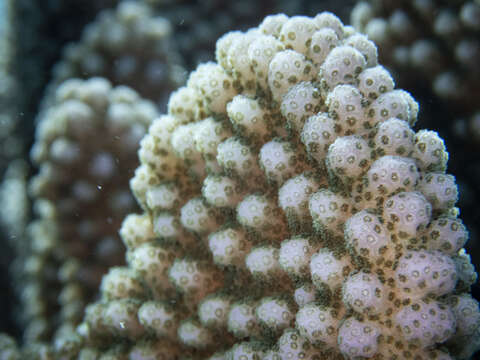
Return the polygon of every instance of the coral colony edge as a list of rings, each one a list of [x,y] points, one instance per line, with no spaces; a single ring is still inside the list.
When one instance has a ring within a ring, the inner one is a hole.
[[[170,95],[167,114],[154,119],[140,142],[139,165],[129,185],[143,212],[128,214],[120,227],[127,265],[111,268],[101,281],[99,300],[87,305],[82,323],[75,327],[65,327],[52,344],[29,344],[39,350],[30,357],[41,359],[238,359],[470,359],[480,346],[480,314],[478,302],[468,293],[477,276],[464,247],[469,235],[455,206],[458,195],[454,177],[446,173],[448,156],[443,140],[432,130],[412,130],[420,108],[409,92],[396,88],[390,73],[377,62],[376,44],[330,13],[321,13],[314,17],[270,15],[255,29],[226,33],[216,43],[216,61],[202,64],[190,74],[186,85]],[[3,337],[1,359],[20,358],[16,345]],[[91,83],[99,99],[109,99],[110,86],[97,78]]]

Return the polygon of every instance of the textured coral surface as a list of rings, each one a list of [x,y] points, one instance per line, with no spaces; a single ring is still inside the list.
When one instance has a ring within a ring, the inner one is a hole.
[[[171,94],[167,114],[155,119],[154,106],[126,87],[112,88],[106,79],[69,80],[47,101],[41,114],[32,158],[41,170],[30,184],[36,219],[28,228],[29,247],[21,250],[14,269],[21,293],[26,346],[19,351],[13,340],[0,334],[0,359],[389,359],[469,359],[480,346],[480,310],[469,292],[477,276],[464,247],[469,237],[457,210],[458,190],[453,176],[446,173],[448,157],[443,140],[432,130],[413,130],[420,109],[410,93],[397,89],[390,73],[377,62],[377,46],[328,12],[312,17],[276,15],[267,17],[258,28],[226,34],[216,44],[215,62],[201,64],[190,76],[186,86]],[[142,6],[126,1],[115,11],[106,12],[84,32],[83,43],[67,49],[67,61],[56,68],[57,79],[105,73],[115,83],[129,82],[158,103],[166,103],[164,81],[174,67],[167,48],[149,45],[163,40],[168,31],[167,23]],[[24,214],[26,170],[20,164],[12,167],[2,189],[5,205]],[[236,20],[217,14],[209,24],[198,22],[197,30],[206,40],[193,43],[186,30],[177,44],[196,53],[188,62],[210,57],[201,53],[215,30]],[[428,47],[414,46],[410,55],[436,74],[436,63],[428,63]],[[454,18],[435,13],[435,30],[448,37]],[[132,176],[139,142],[139,166],[129,184],[142,212],[124,215],[135,210],[124,180]],[[470,10],[458,12],[462,25],[475,31],[475,3]],[[21,235],[25,218],[7,210],[11,228]],[[232,13],[251,19],[252,5],[237,4]],[[471,42],[455,52],[460,60],[467,60]],[[388,25],[403,28],[402,16],[392,16]],[[159,11],[169,2],[151,0]],[[223,8],[213,0],[204,7]],[[85,305],[91,301],[81,325]],[[371,34],[382,35],[381,26]],[[426,7],[429,1],[413,1]],[[118,229],[127,253],[117,236]],[[19,249],[24,242],[12,242]]]
[[[463,248],[469,236],[454,206],[458,195],[454,178],[446,173],[448,157],[443,141],[434,131],[412,129],[418,115],[418,105],[409,93],[396,89],[391,75],[377,63],[377,46],[328,12],[312,17],[276,15],[267,17],[258,28],[225,34],[217,43],[216,62],[202,64],[190,76],[186,86],[171,94],[167,114],[155,120],[140,144],[140,166],[129,184],[144,213],[127,215],[119,232],[126,247],[127,266],[112,268],[101,282],[102,299],[88,306],[84,321],[75,332],[66,332],[55,342],[55,351],[63,357],[97,358],[166,359],[187,358],[230,359],[342,359],[461,359],[470,357],[477,347],[480,316],[478,304],[467,292],[477,277]]]
[[[351,13],[351,23],[357,30],[366,34],[378,45],[380,62],[390,70],[400,85],[414,94],[417,100],[421,102],[423,114],[430,111],[430,115],[422,118],[422,126],[433,127],[444,136],[451,154],[455,154],[456,159],[460,157],[462,161],[451,161],[449,170],[456,175],[460,190],[459,206],[474,240],[478,237],[478,213],[475,209],[476,200],[480,195],[475,180],[480,172],[479,140],[480,118],[478,99],[480,92],[480,73],[476,60],[480,53],[480,5],[479,1],[465,0],[448,1],[440,0],[370,0],[357,2]],[[471,241],[466,246],[475,260],[480,252],[478,241]],[[473,261],[477,268],[479,262]]]

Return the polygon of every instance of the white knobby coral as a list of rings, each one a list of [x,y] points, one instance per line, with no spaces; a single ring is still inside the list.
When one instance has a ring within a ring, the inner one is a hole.
[[[141,164],[130,184],[145,213],[139,217],[126,217],[122,233],[131,267],[142,271],[145,288],[144,298],[109,299],[107,291],[91,309],[85,320],[83,337],[88,347],[113,348],[112,335],[132,339],[141,333],[133,320],[138,302],[168,301],[181,311],[181,322],[174,321],[180,353],[214,359],[343,358],[446,358],[464,355],[448,342],[458,333],[475,342],[478,327],[461,316],[457,306],[474,313],[477,304],[463,297],[474,279],[469,260],[462,249],[467,237],[454,208],[457,190],[453,178],[445,174],[448,157],[442,139],[432,131],[412,131],[419,107],[409,93],[394,88],[392,77],[377,62],[375,45],[328,12],[314,18],[277,16],[267,17],[258,28],[227,34],[217,42],[217,63],[202,64],[190,75],[187,86],[172,94],[168,116],[155,121],[153,127],[170,155],[162,159],[162,152],[149,151],[150,141],[142,141]],[[118,331],[106,317],[113,301],[114,316],[124,318],[118,310],[128,305],[132,318],[125,318],[131,330]],[[154,329],[142,310],[140,322],[150,337]],[[149,245],[153,250],[137,256],[137,251]],[[152,318],[168,316],[159,310],[152,311]],[[167,193],[179,201],[164,202]],[[178,100],[186,95],[183,107]],[[165,249],[156,255],[154,249]]]

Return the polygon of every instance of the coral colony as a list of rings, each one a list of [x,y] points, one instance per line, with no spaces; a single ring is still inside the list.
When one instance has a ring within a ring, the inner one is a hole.
[[[124,216],[135,209],[135,202],[128,189],[128,179],[121,174],[127,173],[137,165],[136,151],[140,140],[153,120],[158,115],[153,103],[143,99],[133,90],[124,86],[112,87],[107,80],[100,78],[87,80],[72,79],[65,82],[58,88],[50,106],[41,114],[37,128],[36,141],[31,151],[32,160],[38,165],[39,171],[30,182],[30,192],[35,199],[34,206],[39,217],[29,224],[28,231],[33,241],[30,253],[25,261],[27,265],[24,274],[27,284],[22,299],[25,303],[25,339],[32,340],[46,339],[60,324],[76,326],[83,316],[85,304],[92,300],[97,291],[101,276],[112,266],[123,263],[124,251],[117,233]],[[49,274],[53,269],[58,269],[59,278]],[[58,297],[60,301],[60,308],[54,307]],[[103,217],[108,213],[108,221]]]
[[[76,242],[78,247],[63,245],[48,256],[60,251],[62,261],[76,264],[94,260],[83,251],[91,236],[102,238],[104,230],[93,221],[75,227],[68,218],[97,195],[87,177],[92,174],[114,180],[116,168],[112,155],[134,153],[133,141],[120,148],[90,148],[94,166],[85,171],[85,179],[68,182],[75,198],[57,197],[66,184],[55,184],[57,170],[75,175],[84,152],[92,143],[88,133],[127,131],[136,142],[142,133],[128,118],[150,127],[139,143],[139,165],[129,185],[142,211],[125,216],[119,232],[126,249],[126,266],[111,267],[101,281],[99,297],[87,306],[82,320],[76,311],[86,303],[82,288],[96,282],[85,274],[86,284],[80,284],[75,271],[64,265],[63,308],[52,343],[33,338],[25,347],[22,356],[34,359],[208,359],[212,360],[297,359],[469,359],[480,346],[480,314],[478,302],[468,293],[477,276],[463,247],[469,238],[455,205],[458,195],[454,177],[446,173],[448,157],[443,140],[433,131],[412,129],[420,109],[410,93],[397,88],[389,72],[377,62],[377,45],[329,12],[314,17],[277,15],[267,16],[257,28],[227,33],[216,43],[216,62],[201,63],[190,75],[185,86],[170,94],[167,114],[159,116],[133,90],[112,87],[106,79],[71,80],[56,90],[57,107],[47,113],[60,127],[44,119],[32,154],[42,169],[33,186],[38,197],[48,194],[43,213],[64,235],[63,241]],[[1,339],[2,359],[20,359],[20,351],[6,335]],[[113,241],[97,254],[116,252],[118,244]],[[41,226],[32,230],[44,234],[47,247],[50,237]],[[77,249],[77,254],[62,254],[69,249]],[[102,213],[115,211],[115,205]]]

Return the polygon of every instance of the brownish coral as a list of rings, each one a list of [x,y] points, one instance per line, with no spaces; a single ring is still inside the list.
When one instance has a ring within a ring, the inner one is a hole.
[[[135,204],[128,190],[128,179],[137,162],[135,154],[140,139],[157,113],[154,104],[141,98],[135,91],[124,86],[114,87],[105,79],[93,78],[87,81],[72,79],[62,84],[57,90],[50,106],[44,110],[39,119],[36,135],[36,141],[31,152],[32,161],[39,167],[39,172],[30,182],[30,192],[34,200],[33,205],[37,218],[29,224],[27,231],[30,239],[30,248],[24,261],[24,283],[21,289],[24,309],[23,316],[27,325],[24,336],[27,341],[31,342],[49,339],[60,325],[74,327],[81,319],[84,307],[95,295],[101,277],[109,267],[123,263],[123,247],[118,238],[117,229],[125,214],[135,209]]]
[[[140,2],[132,1],[123,1],[114,9],[109,9],[101,11],[94,22],[87,25],[79,42],[71,43],[65,47],[63,59],[55,65],[53,73],[53,82],[49,85],[54,89],[62,82],[71,78],[88,78],[98,76],[106,78],[114,85],[125,85],[134,88],[142,97],[152,100],[161,109],[165,110],[169,93],[185,82],[185,71],[183,67],[183,60],[177,49],[176,42],[171,36],[172,26],[169,20],[162,16],[157,15],[150,7]]]

